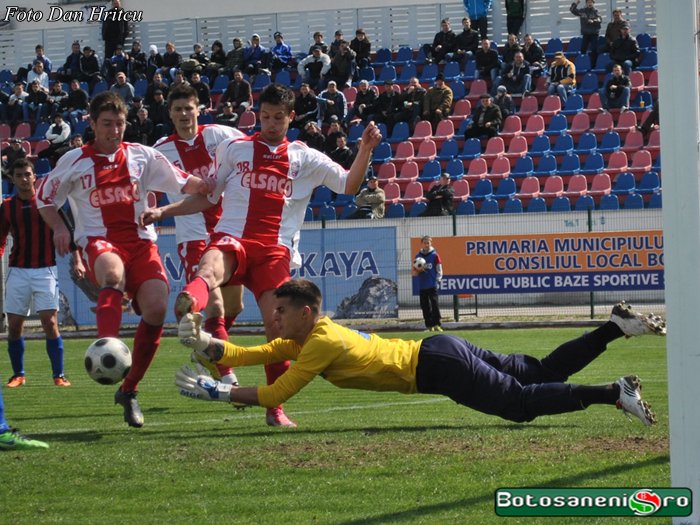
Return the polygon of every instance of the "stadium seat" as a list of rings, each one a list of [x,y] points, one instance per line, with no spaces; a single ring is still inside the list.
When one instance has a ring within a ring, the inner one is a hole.
[[[591,61],[589,55],[585,54],[581,54],[576,57],[574,61],[574,65],[577,75],[583,75],[587,73],[591,70]]]
[[[511,140],[507,150],[504,156],[511,162],[515,162],[517,159],[526,155],[528,151],[528,147],[527,140],[523,137],[517,136]]]
[[[292,85],[291,76],[290,71],[286,69],[282,69],[275,74],[275,83],[277,83],[288,87]],[[346,97],[347,99],[347,94]],[[345,90],[344,91],[345,94]]]
[[[526,209],[528,213],[532,212],[539,213],[547,211],[547,207],[545,199],[541,197],[536,197],[531,199]]]
[[[561,161],[557,170],[557,175],[561,176],[565,181],[566,181],[572,176],[580,173],[580,160],[579,156],[573,153],[564,156]]]
[[[338,217],[339,220],[344,220],[348,219],[356,212],[358,208],[354,203],[351,203],[345,206],[344,206],[342,211]]]
[[[35,142],[40,141],[45,139],[46,133],[51,125],[47,122],[37,122],[36,126],[34,131],[28,139],[31,142]]]
[[[503,210],[503,213],[523,213],[523,203],[520,199],[516,197],[512,197],[505,202]]]
[[[579,172],[589,178],[597,174],[603,173],[604,169],[604,160],[601,154],[596,152],[596,153],[589,155],[586,159],[585,163]]]
[[[483,201],[486,199],[491,199],[493,195],[493,189],[492,182],[485,178],[478,181],[470,193],[470,199],[474,201]]]
[[[214,79],[214,84],[211,89],[211,94],[223,94],[226,90],[230,81],[227,75],[219,75]]]
[[[530,95],[536,98],[536,100],[543,100],[546,95],[547,97],[548,87],[547,83],[548,81],[548,75],[544,74],[537,78],[538,79],[533,79],[533,86]]]
[[[336,215],[336,211],[334,207],[329,205],[325,205],[320,208],[318,215],[317,214],[316,220],[323,221],[335,220],[337,219]]]
[[[450,82],[455,80],[461,77],[461,71],[459,62],[447,62],[444,66],[443,70],[443,74],[446,81]]]
[[[432,137],[433,132],[432,128],[432,124],[427,120],[419,120],[415,125],[413,133],[409,139],[414,145],[416,148],[420,142],[421,142]]]
[[[500,180],[493,194],[493,198],[500,201],[504,201],[511,198],[515,197],[517,190],[516,183],[514,179],[509,177]]]
[[[529,203],[530,199],[534,198],[539,197],[540,193],[540,183],[538,177],[531,176],[527,177],[523,180],[519,190],[516,194],[516,197],[520,199],[525,206]]]
[[[646,90],[651,93],[653,100],[658,96],[658,70],[654,70],[650,72],[649,77],[646,82]]]
[[[635,175],[635,177],[640,178],[646,172],[652,170],[652,161],[651,154],[646,149],[641,149],[633,154],[629,168],[628,172],[629,171]]]
[[[479,214],[499,214],[499,206],[498,201],[492,198],[486,198],[482,203],[479,210]]]
[[[464,175],[464,163],[459,159],[452,159],[448,161],[445,170],[445,172],[449,174],[452,181],[454,181],[462,179]]]
[[[586,132],[581,135],[574,149],[574,153],[582,157],[584,161],[587,156],[594,154],[597,150],[597,140],[594,134],[590,132]]]
[[[391,145],[386,142],[381,142],[374,150],[372,156],[372,164],[378,164],[386,162],[392,159],[392,154]]]
[[[206,112],[201,112],[197,119],[198,124],[200,125],[213,124],[214,122],[214,116],[212,113]]]
[[[648,208],[651,209],[661,209],[662,207],[662,194],[660,190],[652,195],[648,204]]]
[[[469,182],[473,188],[478,181],[486,178],[488,170],[487,164],[485,160],[481,158],[475,158],[469,163],[469,167],[467,171],[464,176],[464,179]]]
[[[92,98],[101,93],[108,90],[110,88],[105,80],[101,80],[97,82],[96,82],[90,94]]]
[[[36,157],[37,156],[43,151],[50,147],[51,143],[47,140],[46,139],[42,139],[35,143],[34,144],[32,150],[32,156]]]
[[[453,200],[460,202],[468,199],[470,195],[470,190],[469,183],[465,180],[458,180],[451,184],[454,191]]]
[[[606,52],[598,54],[597,59],[595,65],[591,70],[591,72],[597,74],[597,75],[606,74],[610,65],[612,62],[609,53]]]
[[[309,205],[315,208],[321,207],[325,205],[329,205],[333,200],[333,194],[331,190],[325,185],[321,185],[316,188],[314,192],[311,200]]]
[[[361,137],[364,131],[365,127],[362,123],[359,123],[351,125],[348,131],[347,142],[349,145],[353,145],[357,143]]]
[[[404,121],[400,121],[395,124],[391,133],[385,140],[391,144],[397,144],[401,142],[409,140],[410,133],[409,124]]]
[[[556,115],[562,110],[561,101],[560,97],[557,95],[550,95],[545,98],[542,107],[538,113],[544,120],[546,125],[548,125],[552,118]]]
[[[404,163],[409,162],[414,160],[415,153],[413,144],[409,141],[405,141],[398,144],[396,152],[393,156],[391,160],[395,163],[398,170],[400,171]]]
[[[620,201],[624,202],[624,198],[628,195],[636,192],[636,184],[634,175],[629,172],[624,172],[617,175],[612,188],[612,194],[617,195]]]
[[[485,159],[490,166],[492,165],[494,160],[505,155],[505,145],[503,139],[497,136],[488,139],[484,152],[481,156],[481,158]]]
[[[412,160],[410,160],[400,165],[399,176],[393,181],[398,184],[402,192],[404,192],[406,187],[411,183],[417,181],[420,173],[419,167],[417,163]]]
[[[588,133],[591,127],[590,118],[588,114],[584,112],[582,112],[575,115],[569,129],[569,133],[571,134],[575,141],[578,141],[580,136],[584,134],[584,133]]]
[[[4,141],[8,140],[11,136],[11,127],[6,123],[0,123],[0,141]]]
[[[645,33],[639,33],[635,37],[639,46],[640,50],[645,51],[652,48],[652,38],[649,34]]]
[[[423,188],[419,182],[415,181],[408,184],[399,201],[399,202],[405,206],[409,206],[415,203],[422,201],[424,197]]]
[[[548,205],[557,197],[562,196],[564,191],[564,186],[562,178],[556,175],[553,175],[546,178],[544,185],[540,193],[539,197],[544,199]]]
[[[510,174],[510,161],[505,157],[500,157],[495,159],[492,165],[488,174],[487,173],[487,178],[494,180],[503,179],[508,178]]]
[[[624,136],[629,132],[637,129],[637,117],[635,112],[627,110],[621,112],[618,118],[617,123],[612,130]]]
[[[435,143],[438,148],[440,148],[444,142],[454,137],[455,133],[454,123],[448,119],[443,119],[438,122],[435,132],[433,134],[432,139]]]
[[[580,94],[575,93],[568,96],[566,103],[564,107],[561,111],[561,114],[566,115],[568,121],[573,121],[574,116],[584,111],[584,107],[583,98]]]
[[[421,84],[431,84],[434,82],[439,71],[437,64],[432,63],[430,64],[425,64],[421,73],[420,72],[419,80]]]
[[[608,194],[610,195],[605,195],[601,197],[600,201],[599,210],[620,210],[620,204],[619,200],[617,196],[612,194]]]
[[[260,92],[267,86],[271,83],[271,78],[269,74],[262,72],[258,72],[260,73],[256,74],[251,86],[253,92],[256,93]]]
[[[631,98],[636,97],[639,92],[645,89],[644,82],[644,74],[640,71],[631,71],[629,75],[630,83],[630,94]]]
[[[553,212],[570,212],[571,208],[570,199],[566,197],[562,196],[563,197],[558,197],[553,200],[550,209]]]
[[[298,140],[300,133],[300,129],[298,128],[293,128],[289,127],[286,136],[288,141],[291,142]]]
[[[598,80],[598,76],[594,73],[588,72],[583,78],[581,82],[577,86],[576,93],[583,97],[584,101],[589,101],[591,96],[595,93],[600,89]]]
[[[470,138],[465,141],[461,152],[459,153],[458,158],[463,161],[471,160],[477,158],[481,157],[481,144],[479,139],[474,138]]]
[[[468,82],[472,82],[477,79],[476,64],[474,60],[467,60],[465,62],[461,77],[463,81]]]
[[[456,101],[454,105],[453,109],[451,113],[448,117],[450,120],[454,121],[456,125],[460,125],[464,120],[468,119],[471,113],[471,104],[468,99],[464,98]]]
[[[659,177],[657,173],[653,171],[647,171],[642,177],[636,189],[636,193],[649,197],[660,190],[660,181]]]
[[[397,84],[402,85],[408,84],[411,78],[418,76],[417,71],[416,65],[410,63],[402,66],[401,71],[396,81]]]
[[[503,129],[500,131],[499,136],[502,137],[505,142],[508,143],[515,137],[519,136],[522,130],[522,121],[518,115],[508,115],[504,121],[503,125]]]
[[[524,155],[526,156],[520,157],[516,160],[515,165],[511,170],[511,177],[516,178],[525,178],[533,175],[534,171],[534,165],[532,157],[529,155]]]
[[[528,119],[524,130],[522,131],[521,136],[523,136],[528,140],[528,144],[532,144],[536,136],[542,136],[545,130],[544,119],[540,115],[536,114],[535,115],[531,115]]]
[[[375,72],[374,68],[370,66],[360,68],[358,81],[365,80],[371,84],[374,84],[375,80]]]
[[[592,196],[588,195],[583,195],[577,199],[574,208],[575,211],[580,211],[595,210],[595,202]]]
[[[420,175],[417,180],[424,186],[424,189],[427,189],[431,183],[438,181],[442,172],[442,170],[439,161],[435,160],[430,160],[432,161],[427,162],[421,171]]]
[[[401,191],[399,185],[394,182],[390,182],[385,185],[383,189],[385,193],[385,203],[388,204],[397,203],[401,195]]]
[[[568,184],[565,191],[563,192],[562,196],[570,198],[577,198],[581,196],[586,194],[588,189],[587,181],[585,176],[578,174],[572,176],[569,180]]]
[[[624,204],[624,209],[628,210],[633,209],[644,209],[644,203],[642,195],[637,193],[633,193],[626,197]]]
[[[604,169],[604,172],[611,176],[611,177],[620,173],[627,171],[628,165],[628,159],[626,153],[623,151],[618,151],[611,154]]]
[[[252,133],[257,123],[256,118],[256,114],[254,111],[246,110],[241,113],[237,125],[238,129],[244,133],[248,134]]]
[[[32,135],[31,130],[31,125],[27,122],[20,122],[15,129],[14,134],[14,138],[17,138],[25,140],[29,138]],[[30,152],[27,153],[30,154]]]
[[[548,125],[545,131],[546,135],[554,138],[559,136],[566,135],[568,130],[568,124],[567,119],[565,115],[558,114],[553,116]]]
[[[470,200],[465,200],[458,205],[456,209],[456,215],[475,215],[476,212],[474,202]]]
[[[608,159],[612,153],[616,152],[620,150],[621,144],[620,135],[615,131],[609,131],[602,136],[600,143],[597,148],[597,152],[603,155],[604,159]]]
[[[35,172],[37,177],[46,176],[51,170],[51,166],[48,158],[40,158],[36,160],[35,168]]]
[[[613,130],[614,124],[612,115],[608,112],[604,112],[597,115],[591,131],[596,135],[598,141],[601,140],[603,135],[608,132]]]
[[[556,158],[552,155],[548,154],[540,158],[540,159],[534,172],[534,176],[541,177],[547,177],[555,175],[557,171],[557,163]]]
[[[390,49],[383,47],[378,48],[375,54],[374,60],[371,62],[372,66],[380,66],[382,67],[391,62],[392,58],[392,53]]]
[[[472,81],[469,92],[465,98],[469,100],[473,107],[478,103],[482,94],[488,93],[488,85],[484,79],[477,79]]]
[[[427,210],[427,203],[423,202],[417,202],[412,205],[409,213],[409,217],[419,217],[423,215]]]
[[[649,135],[648,142],[645,149],[650,152],[653,160],[657,158],[660,152],[660,131],[657,129],[653,129]],[[632,133],[628,134],[628,138],[629,137]]]
[[[648,50],[642,53],[640,62],[636,69],[643,72],[650,72],[658,69],[658,63],[657,52],[653,50]]]
[[[396,58],[390,60],[390,63],[396,66],[397,65],[405,66],[406,65],[413,61],[413,51],[410,47],[406,46],[400,46],[397,52]]]
[[[397,175],[396,166],[393,162],[385,162],[379,166],[377,173],[377,178],[379,183],[382,187],[386,184],[395,181]]]
[[[466,88],[464,84],[461,80],[455,79],[450,83],[450,87],[453,92],[453,102],[458,101],[466,97],[467,92]]]
[[[587,194],[597,200],[604,195],[610,194],[612,187],[610,178],[607,174],[603,173],[599,173],[593,177],[590,188]]]
[[[454,159],[458,156],[459,152],[459,145],[456,139],[452,138],[443,142],[439,152],[437,156],[436,155],[436,160],[440,161],[443,165]]]
[[[522,97],[521,104],[518,110],[518,114],[521,119],[528,119],[532,115],[536,114],[539,110],[537,98],[531,95],[527,95]]]
[[[637,96],[631,100],[630,105],[630,109],[637,112],[643,112],[649,110],[653,107],[653,101],[650,92],[646,91],[642,91],[637,94]]]
[[[551,150],[551,145],[549,137],[545,135],[543,135],[535,138],[528,148],[528,152],[531,157],[536,158],[544,156],[550,154]]]
[[[644,137],[642,133],[637,130],[633,130],[626,135],[624,144],[621,149],[623,151],[629,156],[631,156],[637,151],[638,151],[644,147]],[[650,144],[651,142],[651,135],[650,137]]]
[[[403,204],[399,203],[393,203],[388,206],[388,208],[385,213],[385,217],[390,219],[393,218],[405,218],[405,208]]]
[[[566,133],[557,136],[554,144],[551,149],[551,153],[557,157],[561,157],[572,154],[574,149],[574,144],[572,136]]]
[[[556,53],[564,51],[562,39],[555,37],[551,37],[548,41],[544,47],[545,57],[549,59],[553,58]]]

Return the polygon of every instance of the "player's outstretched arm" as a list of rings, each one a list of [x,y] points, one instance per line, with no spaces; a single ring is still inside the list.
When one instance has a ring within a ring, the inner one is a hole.
[[[214,205],[204,195],[196,194],[184,199],[159,208],[150,208],[143,212],[139,219],[140,225],[143,227],[154,223],[165,218],[191,214],[203,211]]]
[[[234,403],[244,405],[259,405],[256,387],[237,387],[232,385],[224,384],[207,375],[199,374],[184,364],[176,374],[175,383],[180,389],[180,394],[187,397],[210,401],[220,401]]]
[[[352,195],[356,194],[364,181],[374,148],[381,142],[382,136],[380,130],[372,120],[366,127],[362,135],[356,157],[349,170],[345,188],[345,194]]]

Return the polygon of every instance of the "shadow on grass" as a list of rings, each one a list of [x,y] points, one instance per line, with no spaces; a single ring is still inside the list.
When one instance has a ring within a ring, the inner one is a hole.
[[[43,433],[32,432],[32,437],[54,443],[58,442],[71,443],[87,443],[96,442],[102,440],[105,434],[104,432],[92,431],[77,431],[73,432],[59,432],[55,433],[51,432]]]
[[[430,516],[440,512],[447,512],[469,506],[493,501],[494,496],[492,492],[482,495],[436,504],[427,505],[398,512],[394,512],[340,522],[339,525],[365,525],[382,524],[390,522],[412,521],[418,519],[430,519]],[[646,468],[652,466],[668,464],[670,459],[668,454],[660,457],[652,458],[643,461],[624,463],[598,470],[594,470],[570,476],[565,476],[552,478],[545,482],[527,485],[532,488],[547,487],[559,487],[578,486],[586,482],[616,474],[632,472],[636,469]]]

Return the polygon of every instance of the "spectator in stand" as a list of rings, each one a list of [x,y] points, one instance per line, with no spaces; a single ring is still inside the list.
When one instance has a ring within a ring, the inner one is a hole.
[[[330,71],[331,65],[331,61],[329,56],[323,52],[322,47],[315,45],[312,49],[311,54],[302,60],[297,67],[298,74],[302,76],[303,81],[307,83],[313,89],[322,89],[325,75]]]
[[[68,95],[61,101],[61,107],[63,110],[63,118],[70,123],[72,129],[77,129],[79,123],[88,112],[89,102],[89,96],[87,92],[81,88],[80,83],[77,79],[73,79],[70,84],[70,89]]]
[[[378,96],[376,101],[372,108],[368,110],[370,115],[369,120],[386,124],[390,136],[395,120],[395,116],[401,108],[401,96],[394,88],[394,82],[391,80],[385,80],[383,92]]]
[[[125,132],[125,141],[130,142],[134,142],[150,146],[154,144],[153,135],[154,127],[152,122],[148,115],[148,111],[145,107],[141,107],[137,112],[137,119],[130,121],[130,136],[127,140]]]
[[[507,66],[513,62],[516,53],[522,51],[517,35],[513,34],[508,34],[507,41],[503,48],[502,57],[502,62],[501,72],[503,72]]]
[[[346,169],[350,169],[351,165],[355,158],[355,152],[347,146],[347,136],[341,132],[336,138],[336,148],[329,153],[329,157]]]
[[[320,122],[328,124],[333,116],[337,117],[339,122],[344,123],[347,116],[347,101],[342,91],[338,90],[336,82],[332,80],[328,82],[327,89],[321,92],[317,98],[319,103],[319,114],[318,118]]]
[[[416,122],[420,119],[423,112],[423,105],[427,91],[421,85],[417,77],[411,77],[407,86],[403,91],[401,95],[401,101],[400,108],[395,117],[395,122],[404,121],[408,123],[411,130],[413,130]]]
[[[29,122],[32,117],[36,124],[37,123],[43,120],[47,113],[48,105],[48,94],[42,90],[37,79],[31,82],[29,91],[22,104],[23,120]]]
[[[50,117],[52,121],[56,113],[60,111],[62,102],[66,98],[68,94],[64,91],[62,86],[62,82],[56,81],[51,84],[47,99],[47,103],[50,107],[49,117]]]
[[[547,68],[544,51],[537,41],[528,33],[524,38],[523,51],[524,58],[530,65],[530,73],[533,78],[537,78],[547,73]]]
[[[202,82],[200,73],[196,71],[191,74],[191,85],[197,93],[198,98],[199,102],[199,110],[206,110],[210,109],[212,104],[211,99],[210,89],[208,85],[204,82]]]
[[[507,30],[508,34],[519,35],[521,27],[525,20],[526,8],[525,0],[505,0],[505,4],[507,19]]]
[[[222,112],[215,117],[215,123],[233,128],[237,128],[239,118],[238,114],[234,112],[233,106],[231,102],[226,102],[221,106]]]
[[[33,82],[37,81],[41,90],[45,93],[48,93],[49,89],[49,75],[45,72],[43,63],[38,60],[34,62],[32,69],[28,72],[27,77],[27,85],[31,85]]]
[[[512,97],[508,92],[506,87],[502,85],[497,87],[496,94],[493,98],[493,104],[500,108],[502,121],[499,130],[502,129],[503,125],[507,116],[514,114],[515,108]]]
[[[225,55],[221,64],[223,64],[221,72],[230,76],[237,70],[242,70],[244,62],[243,57],[245,49],[241,39],[237,37],[232,39],[233,48]],[[218,62],[214,58],[214,44],[212,47],[212,51],[211,62]]]
[[[89,46],[84,46],[83,51],[83,55],[80,61],[80,73],[78,77],[79,81],[87,82],[90,89],[93,89],[96,83],[102,80],[100,69],[99,61],[93,49]]]
[[[269,56],[268,49],[260,45],[260,36],[254,33],[251,37],[250,45],[245,47],[243,54],[243,63],[242,67],[243,71],[249,75],[255,75],[263,69],[266,69]]]
[[[20,67],[17,72],[16,75],[17,80],[22,80],[26,81],[28,80],[27,76],[29,72],[33,67],[33,64],[37,61],[42,62],[44,72],[50,75],[52,71],[52,62],[49,58],[45,56],[44,52],[44,48],[42,44],[36,44],[35,51],[36,55],[31,64],[28,64],[26,68],[24,67]]]
[[[568,94],[572,92],[576,85],[576,72],[575,65],[565,57],[564,52],[556,52],[554,59],[550,66],[549,77],[547,91],[547,95],[558,94],[562,102],[563,107],[568,99]]]
[[[252,94],[252,89],[250,83],[245,79],[241,70],[236,70],[233,74],[233,79],[229,83],[226,90],[220,99],[220,103],[223,107],[223,103],[230,102],[235,113],[239,116],[246,110],[251,107],[253,103]]]
[[[147,58],[147,67],[146,72],[147,78],[150,82],[154,78],[156,73],[161,74],[160,72],[163,65],[163,57],[158,51],[157,46],[153,44],[149,46],[149,54]],[[161,79],[162,81],[162,74]]]
[[[152,81],[147,88],[144,100],[146,106],[151,106],[154,102],[155,99],[154,94],[156,90],[161,90],[166,99],[169,92],[169,87],[163,80],[161,72],[156,72],[153,76]]]
[[[166,42],[166,53],[162,56],[163,64],[160,71],[164,78],[173,79],[177,70],[181,69],[182,60],[182,56],[177,52],[175,44],[172,42]]]
[[[488,21],[487,16],[488,12],[491,8],[492,0],[464,0],[465,8],[472,23],[472,27],[479,31],[480,37],[482,40],[488,38]]]
[[[117,73],[115,83],[110,87],[110,91],[116,93],[125,103],[128,109],[132,105],[134,94],[134,89],[133,85],[128,82],[127,83],[126,74],[122,72]]]
[[[606,109],[619,109],[624,110],[630,107],[630,103],[631,85],[630,78],[624,74],[622,68],[619,64],[615,64],[612,70],[612,74],[608,79],[605,85],[600,91],[602,106]]]
[[[76,40],[71,44],[71,54],[68,55],[62,67],[58,69],[57,74],[58,79],[63,82],[68,82],[79,74],[80,70],[80,61],[81,55],[80,42]]]
[[[644,121],[638,128],[642,133],[645,139],[646,139],[652,130],[653,129],[657,129],[659,126],[659,100],[655,100],[652,108],[649,114]]]
[[[451,110],[453,98],[453,91],[446,85],[443,73],[438,73],[434,84],[426,93],[423,101],[422,114],[423,119],[431,122],[434,132],[440,120],[447,119]]]
[[[341,127],[340,122],[336,116],[332,116],[329,120],[328,128],[326,132],[325,142],[324,147],[324,152],[330,156],[330,153],[337,148],[337,138],[342,135],[345,135]]]
[[[138,116],[138,112],[141,108],[145,107],[143,103],[143,99],[138,96],[134,96],[131,107],[128,109],[127,116],[127,122],[134,124],[133,123],[137,120]]]
[[[479,47],[480,40],[478,32],[471,28],[471,20],[466,16],[462,18],[462,32],[457,35],[455,41],[455,49],[453,58],[463,64],[467,61],[472,60]]]
[[[610,52],[613,44],[621,35],[622,26],[627,23],[623,18],[622,9],[615,9],[612,13],[613,17],[612,21],[607,24],[605,35],[605,51]]]
[[[105,56],[105,61],[108,57],[112,57],[117,46],[124,46],[129,29],[127,21],[120,19],[117,12],[123,11],[120,0],[112,0],[112,7],[105,15],[102,25],[102,38],[104,42]]]
[[[29,94],[24,89],[24,81],[18,81],[13,88],[13,92],[10,96],[7,105],[8,120],[13,128],[18,122],[25,120],[24,113],[24,103]]]
[[[318,126],[315,121],[308,121],[298,138],[310,147],[319,151],[324,152],[325,148],[325,139]]]
[[[270,55],[271,59],[270,64],[270,69],[274,72],[287,68],[293,61],[293,56],[291,46],[284,42],[284,37],[279,31],[274,33],[273,37],[275,41],[275,45],[270,50]]]
[[[295,115],[293,120],[290,126],[303,130],[308,122],[316,119],[318,114],[318,102],[315,95],[310,89],[308,83],[302,83],[300,87],[300,92],[299,96],[295,98],[295,105],[294,109]]]
[[[108,81],[109,82],[116,78],[116,75],[121,72],[128,76],[129,57],[125,54],[121,45],[117,45],[115,49],[114,54],[109,61],[108,63],[106,58],[105,61],[107,65],[105,69],[105,76]]]
[[[329,50],[328,46],[324,41],[324,35],[320,31],[316,31],[313,35],[313,40],[314,40],[313,44],[309,47],[309,54],[310,56],[313,52],[314,47],[320,47],[323,54],[327,55]]]
[[[331,43],[329,47],[328,53],[330,58],[333,59],[338,52],[339,51],[341,42],[344,40],[343,35],[343,30],[336,30],[334,35],[334,39]]]
[[[49,158],[54,164],[58,157],[57,152],[60,149],[68,145],[71,134],[71,127],[65,122],[61,113],[57,113],[54,119],[54,124],[50,126],[46,132],[45,137],[50,143],[48,147],[40,152],[38,155],[39,158]]]
[[[367,122],[371,111],[376,102],[377,96],[374,90],[369,88],[369,82],[366,80],[361,80],[358,85],[358,89],[351,113],[350,120],[352,122]]]
[[[498,135],[502,121],[502,116],[499,107],[494,104],[490,95],[485,93],[481,95],[481,103],[476,107],[472,113],[472,123],[465,132],[465,139],[474,138],[480,138],[485,135],[490,138]]]
[[[356,56],[354,51],[349,46],[349,42],[340,39],[337,51],[331,59],[331,67],[328,76],[329,80],[334,80],[341,90],[352,85],[352,80],[356,71]],[[335,40],[334,43],[339,41]]]
[[[80,148],[84,145],[83,140],[81,135],[77,134],[72,136],[68,144],[56,150],[55,155],[56,160],[62,156],[70,150]]]
[[[192,73],[197,72],[201,73],[209,63],[209,59],[203,50],[203,46],[199,43],[195,43],[193,46],[193,52],[186,61],[183,62],[182,69],[191,76]]]
[[[180,69],[180,70],[176,71],[174,79],[170,86],[171,90],[181,85],[189,85],[189,83],[185,76],[185,75],[184,71]]]
[[[153,140],[154,142],[160,138],[169,135],[172,131],[172,123],[170,119],[169,112],[163,91],[159,89],[156,89],[153,94],[154,99],[152,104],[149,105],[149,115],[154,127],[153,134]]]
[[[444,171],[440,176],[439,181],[430,188],[426,195],[428,202],[427,209],[422,216],[448,216],[453,214],[453,208],[454,190],[450,183],[450,175]]]
[[[371,43],[366,36],[364,29],[358,28],[355,33],[355,38],[350,43],[350,48],[356,53],[356,61],[358,68],[361,68],[369,66],[371,62],[370,58],[371,48]]]
[[[595,6],[595,0],[585,0],[586,6],[581,9],[577,8],[581,0],[577,0],[570,5],[570,12],[580,18],[580,25],[582,38],[581,53],[584,54],[590,49],[590,56],[591,64],[595,65],[598,53],[597,46],[602,20]]]
[[[621,36],[613,42],[612,48],[610,53],[610,57],[613,62],[621,65],[626,75],[629,75],[631,71],[637,67],[639,63],[641,52],[637,40],[630,35],[630,26],[628,22],[624,22],[621,27]]]
[[[530,73],[530,64],[525,61],[523,53],[519,51],[514,54],[514,60],[506,65],[501,76],[496,79],[493,87],[505,86],[508,92],[512,94],[526,95],[531,89],[531,81],[532,77]]]
[[[477,78],[481,78],[484,79],[492,85],[499,74],[501,65],[499,55],[497,50],[492,48],[488,39],[482,39],[480,47],[475,54],[476,70]]]
[[[441,30],[436,34],[432,43],[423,45],[423,50],[427,61],[435,63],[450,60],[455,49],[456,39],[455,33],[451,30],[450,19],[446,18],[441,20]]]
[[[210,61],[205,69],[205,73],[212,81],[225,67],[227,59],[227,55],[224,50],[223,43],[219,40],[215,40],[212,44],[209,59]],[[237,40],[241,49],[241,64],[242,62],[242,47],[240,44],[240,39],[234,38],[234,42]]]
[[[4,148],[0,151],[0,157],[5,159],[2,163],[2,174],[5,179],[9,181],[9,193],[12,194],[14,186],[13,177],[11,176],[10,169],[14,162],[20,159],[24,159],[28,156],[22,145],[22,140],[18,138],[9,138],[9,145]]]
[[[355,196],[355,203],[358,209],[348,218],[353,219],[362,219],[366,218],[373,219],[380,219],[384,217],[385,211],[385,201],[386,199],[384,190],[379,187],[378,180],[374,174],[369,174],[367,181],[367,185]]]
[[[128,53],[128,76],[131,82],[134,83],[139,80],[147,78],[147,57],[145,53],[141,48],[141,44],[139,40],[133,40],[131,49]]]

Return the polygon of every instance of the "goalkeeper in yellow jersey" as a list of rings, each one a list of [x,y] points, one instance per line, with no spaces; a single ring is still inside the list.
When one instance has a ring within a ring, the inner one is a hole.
[[[317,286],[306,279],[292,279],[276,289],[274,319],[282,337],[258,346],[244,347],[213,338],[200,329],[201,319],[197,314],[187,314],[181,321],[178,329],[181,343],[193,349],[198,360],[210,368],[216,363],[236,367],[294,360],[294,365],[269,386],[241,387],[221,383],[206,375],[199,375],[185,365],[177,374],[176,381],[182,395],[196,398],[270,407],[282,404],[318,376],[339,387],[379,391],[394,391],[409,394],[440,394],[475,410],[518,422],[530,421],[539,416],[577,411],[594,404],[613,405],[648,425],[655,424],[656,418],[648,403],[641,398],[641,383],[637,376],[629,375],[609,384],[594,386],[566,384],[567,378],[582,369],[604,352],[608,343],[618,338],[649,334],[666,335],[665,321],[654,314],[642,315],[623,302],[614,306],[610,320],[591,332],[563,344],[541,360],[524,354],[505,355],[479,348],[464,339],[441,333],[418,341],[384,338],[343,327],[321,313],[322,296]]]

